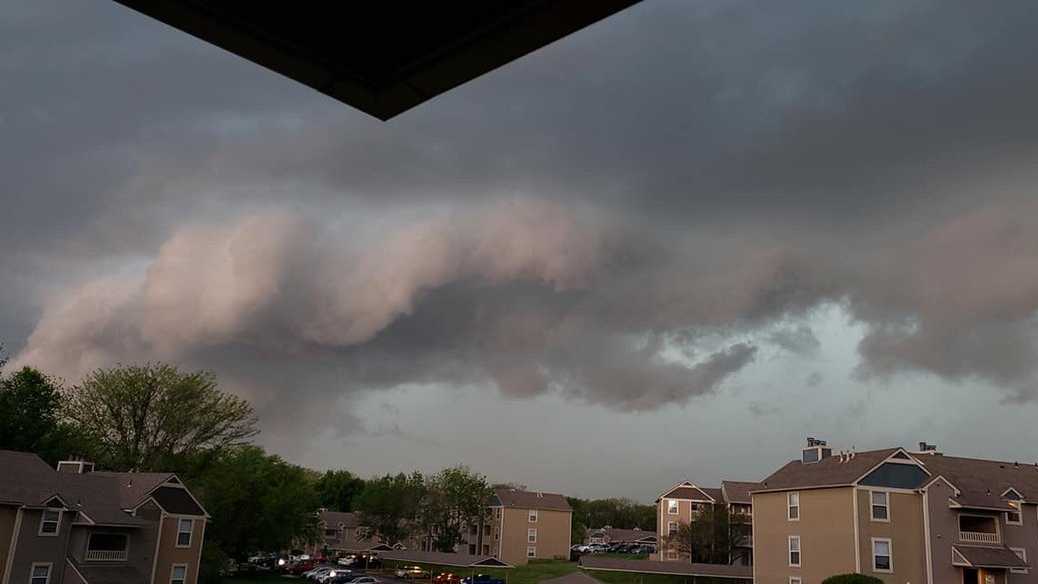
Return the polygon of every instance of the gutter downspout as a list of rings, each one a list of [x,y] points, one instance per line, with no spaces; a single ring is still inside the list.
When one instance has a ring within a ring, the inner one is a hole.
[[[8,583],[13,564],[22,522],[24,510],[21,506],[17,512],[10,545],[4,572],[2,576],[2,584]]]

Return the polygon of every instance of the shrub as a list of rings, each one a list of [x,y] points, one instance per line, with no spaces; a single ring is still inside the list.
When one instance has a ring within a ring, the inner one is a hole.
[[[830,576],[821,582],[824,584],[883,584],[883,581],[878,578],[861,574],[853,573]]]

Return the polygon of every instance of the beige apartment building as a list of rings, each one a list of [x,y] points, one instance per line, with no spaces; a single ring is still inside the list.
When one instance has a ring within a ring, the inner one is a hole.
[[[492,556],[511,565],[522,565],[533,559],[568,559],[572,530],[572,510],[566,498],[561,494],[527,491],[509,488],[497,488],[490,504],[490,518],[484,528],[484,535],[475,542],[467,543],[470,547],[469,551]]]
[[[687,552],[680,550],[673,544],[668,545],[667,540],[679,531],[681,525],[687,525],[698,520],[707,508],[724,509],[729,515],[729,520],[735,547],[728,559],[730,564],[751,565],[753,561],[752,523],[753,519],[751,492],[760,487],[760,483],[740,481],[722,481],[721,488],[701,487],[690,481],[683,481],[672,486],[657,498],[657,537],[659,544],[656,559],[663,561],[681,561],[688,562],[692,559]]]
[[[183,483],[172,473],[123,473],[95,472],[92,464],[80,461],[60,462],[56,470],[34,454],[0,450],[0,584],[196,584],[206,524],[208,517],[203,508]]]
[[[817,584],[833,574],[856,572],[872,575],[889,584],[1009,584],[1038,583],[1038,574],[1028,562],[1038,555],[1038,466],[942,455],[923,442],[915,453],[899,448],[835,455],[824,441],[810,439],[800,458],[790,462],[765,479],[752,493],[755,583],[760,584]]]

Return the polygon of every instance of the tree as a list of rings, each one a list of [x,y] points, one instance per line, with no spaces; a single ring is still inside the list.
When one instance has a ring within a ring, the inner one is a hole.
[[[0,449],[18,450],[36,453],[52,464],[78,450],[72,429],[62,419],[63,400],[60,383],[37,370],[29,367],[24,367],[10,375],[0,376]]]
[[[878,578],[861,574],[850,573],[848,574],[837,575],[829,577],[822,581],[822,584],[883,584],[882,580]]]
[[[632,529],[637,528],[649,531],[655,531],[656,525],[656,506],[641,504],[627,498],[614,498],[590,500],[575,498],[567,498],[573,510],[574,526],[574,541],[583,541],[584,532],[579,533],[580,539],[576,538],[576,525],[581,525],[588,529],[608,526],[615,528]]]
[[[702,509],[690,524],[681,523],[676,533],[664,537],[662,549],[669,549],[677,551],[681,554],[690,557],[692,562],[720,564],[728,564],[735,549],[737,533],[732,530],[727,509],[722,505],[703,505]]]
[[[224,450],[192,484],[192,489],[214,519],[207,524],[206,541],[212,540],[222,552],[234,558],[243,559],[247,554],[258,551],[271,552],[291,548],[293,543],[302,541],[313,542],[317,540],[317,519],[315,511],[318,506],[318,497],[312,481],[308,479],[306,470],[286,462],[278,456],[268,455],[257,446],[242,446]]]
[[[317,478],[315,486],[319,497],[321,506],[330,510],[346,512],[354,511],[354,499],[358,497],[365,485],[365,481],[346,470],[328,470]]]
[[[258,433],[253,409],[246,401],[219,390],[214,376],[207,371],[185,373],[166,363],[95,370],[68,394],[67,416],[94,444],[93,458],[104,468],[115,470],[184,470],[185,466],[213,459],[226,449],[242,445]]]
[[[382,542],[392,545],[402,542],[410,535],[418,517],[418,512],[425,495],[425,483],[423,475],[416,471],[411,474],[386,475],[368,480],[362,492],[354,501],[354,506],[361,514],[361,522],[372,530]]]
[[[449,552],[454,551],[455,545],[461,541],[464,532],[472,523],[481,524],[488,516],[488,502],[493,494],[493,490],[488,483],[485,476],[473,472],[463,465],[441,470],[427,481],[425,497],[421,508],[420,523],[438,551]]]

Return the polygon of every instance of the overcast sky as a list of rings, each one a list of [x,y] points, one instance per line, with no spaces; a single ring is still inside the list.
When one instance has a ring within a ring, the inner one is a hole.
[[[1038,114],[1038,6],[1032,1],[713,2],[649,0],[383,123],[282,77],[106,0],[13,0],[0,9],[0,334],[13,366],[34,365],[74,383],[87,371],[120,363],[161,360],[215,371],[224,387],[252,400],[261,416],[263,446],[301,464],[370,474],[465,463],[497,480],[582,496],[629,496],[648,501],[675,481],[756,480],[793,458],[807,434],[858,450],[931,441],[950,453],[1034,462],[1038,389]]]

